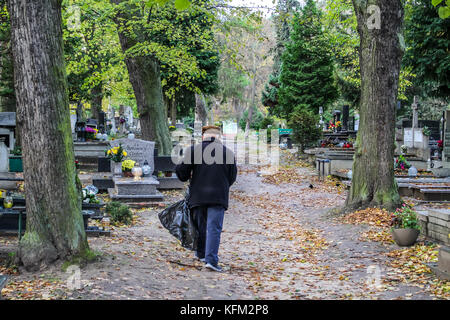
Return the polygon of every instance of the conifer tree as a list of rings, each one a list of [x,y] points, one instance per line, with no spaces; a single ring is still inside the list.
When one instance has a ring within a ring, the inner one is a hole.
[[[296,109],[306,109],[316,114],[318,113],[319,107],[326,107],[336,99],[337,95],[337,90],[334,82],[333,71],[333,66],[329,46],[322,30],[320,18],[321,13],[313,0],[308,0],[306,4],[299,13],[296,13],[292,21],[292,30],[289,41],[282,56],[282,64],[281,68],[279,93],[280,115],[287,118]]]

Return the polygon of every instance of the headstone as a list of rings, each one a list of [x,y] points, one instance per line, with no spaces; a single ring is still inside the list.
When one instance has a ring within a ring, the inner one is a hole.
[[[355,115],[354,119],[355,117],[354,124],[354,131],[358,131],[359,129],[360,116],[359,115],[356,111],[355,114]]]
[[[194,123],[194,138],[197,138],[202,136],[202,122],[197,121],[195,122]]]
[[[72,134],[75,134],[75,130],[77,119],[76,110],[73,110],[74,112],[71,111],[70,118],[71,124]]]
[[[125,117],[129,128],[133,126],[134,122],[133,114],[133,110],[132,107],[128,106],[125,107],[124,115]]]
[[[443,165],[444,168],[450,168],[450,110],[445,111],[445,118],[444,127],[445,125],[444,132],[444,147],[442,155]]]
[[[14,112],[0,112],[0,126],[3,127],[15,127],[16,125],[16,113]]]
[[[15,143],[14,132],[16,125],[16,113],[14,112],[0,112],[0,138],[3,138],[4,140],[5,145],[10,149],[14,149]]]
[[[4,142],[5,141],[0,141],[0,172],[8,172],[9,170],[9,151],[7,147]]]
[[[111,172],[111,161],[108,159],[110,158],[103,157],[99,157],[98,160],[98,172]]]
[[[344,105],[343,107],[342,118],[342,125],[343,131],[348,131],[349,113],[349,107],[348,105]]]
[[[146,160],[153,169],[154,167],[154,154],[155,142],[142,140],[138,139],[130,139],[127,138],[123,139],[119,139],[111,141],[110,142],[111,147],[116,147],[122,144],[123,149],[128,153],[127,158],[137,162],[141,167]]]

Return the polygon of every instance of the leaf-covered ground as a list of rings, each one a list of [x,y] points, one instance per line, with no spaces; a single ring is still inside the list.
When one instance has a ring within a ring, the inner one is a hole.
[[[309,167],[302,162],[288,157],[281,170],[274,174],[267,173],[264,167],[240,167],[238,180],[231,193],[230,207],[225,217],[220,253],[221,263],[226,271],[222,274],[210,272],[161,227],[157,215],[160,209],[136,210],[133,226],[114,227],[111,238],[89,238],[90,247],[101,254],[100,260],[81,268],[81,289],[71,290],[68,286],[69,273],[63,272],[61,263],[40,273],[29,273],[11,266],[1,268],[0,273],[9,273],[10,280],[1,293],[5,299],[449,299],[449,283],[436,280],[424,263],[436,261],[438,246],[421,241],[415,247],[403,249],[395,245],[390,238],[388,223],[389,213],[378,209],[370,209],[341,217],[329,211],[344,204],[346,191],[339,181],[330,179],[320,182]],[[16,238],[0,237],[0,260],[5,262],[9,253],[14,251],[17,244]],[[171,192],[166,194],[169,203],[182,197],[182,192]]]

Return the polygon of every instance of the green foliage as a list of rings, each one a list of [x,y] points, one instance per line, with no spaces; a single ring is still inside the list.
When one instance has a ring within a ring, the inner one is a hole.
[[[437,11],[430,2],[429,0],[419,0],[406,6],[405,23],[405,39],[407,46],[403,62],[404,67],[409,67],[416,76],[413,82],[417,94],[440,98],[448,101],[450,94],[450,79],[449,75],[450,65],[450,56],[449,52],[450,42],[450,19],[441,19],[438,15]]]
[[[420,230],[420,225],[419,225],[416,211],[413,210],[413,208],[405,204],[404,203],[402,207],[397,209],[392,215],[391,226],[396,229],[416,229]]]
[[[266,129],[270,126],[273,126],[275,122],[275,121],[274,117],[270,116],[266,116],[265,119],[264,117],[260,123],[260,129]]]
[[[438,12],[439,16],[443,19],[449,18],[450,16],[450,0],[432,0],[432,4],[434,7],[438,7]],[[438,5],[443,4],[440,6]]]
[[[302,150],[309,145],[315,143],[320,139],[321,135],[321,129],[317,125],[319,121],[319,117],[308,110],[307,106],[300,105],[295,108],[294,112],[291,113],[288,123],[289,128],[293,129],[293,140],[300,144]]]
[[[288,118],[290,114],[294,111],[294,107],[303,106],[314,113],[318,113],[319,107],[324,107],[324,109],[336,99],[338,94],[334,83],[333,72],[333,65],[331,57],[329,45],[322,31],[321,20],[321,13],[317,8],[313,0],[308,0],[307,4],[303,7],[300,13],[296,13],[292,21],[292,27],[291,38],[287,45],[282,57],[283,64],[281,69],[280,80],[281,85],[279,91],[280,116]]]
[[[195,59],[198,68],[201,72],[200,77],[194,74],[180,75],[177,69],[180,67],[169,63],[161,63],[163,89],[167,97],[173,97],[179,91],[189,91],[206,94],[207,95],[216,93],[218,89],[218,70],[220,65],[219,52],[214,47],[215,40],[213,31],[214,19],[213,15],[205,8],[211,1],[207,0],[199,0],[192,4],[191,9],[181,13],[174,8],[169,6],[165,7],[163,12],[171,23],[171,27],[180,32],[186,30],[190,30],[186,37],[172,37],[170,34],[166,37],[160,34],[160,30],[155,30],[155,33],[151,35],[167,48],[182,47],[186,48],[186,53]],[[156,23],[161,19],[161,15],[153,15],[147,21]],[[184,77],[192,77],[192,81],[183,85]],[[202,39],[193,43],[194,38]]]
[[[123,88],[117,94],[124,97],[129,95],[127,86],[130,87],[128,76],[121,52],[119,41],[114,23],[110,18],[111,5],[106,0],[63,0],[63,33],[66,65],[69,94],[69,100],[73,103],[99,101],[105,96],[110,96],[119,88]]]
[[[1,0],[0,3],[0,74],[0,89],[1,107],[1,111],[15,111],[16,99],[14,85],[14,71],[12,57],[10,27],[9,15],[7,11],[6,0]]]
[[[261,125],[264,119],[264,115],[258,110],[254,107],[253,110],[252,116],[252,120],[250,124],[250,129],[257,130],[257,131],[261,129],[262,127]],[[247,109],[244,113],[242,118],[240,119],[239,124],[240,128],[244,131],[246,129],[246,125],[248,117],[248,111]]]
[[[357,21],[352,2],[347,0],[329,0],[326,5],[326,9],[322,17],[322,21],[326,35],[332,49],[335,66],[336,76],[336,82],[339,92],[344,104],[347,103],[357,108],[359,104],[360,94],[360,78],[359,57],[358,50],[360,43],[359,35],[357,31]]]
[[[22,149],[20,145],[16,144],[13,150],[10,151],[10,153],[16,156],[21,156],[22,154]]]
[[[113,202],[108,203],[105,209],[106,213],[111,217],[113,223],[117,224],[118,223],[123,223],[129,225],[132,221],[133,215],[130,209],[127,205],[123,204],[122,203],[113,201]]]

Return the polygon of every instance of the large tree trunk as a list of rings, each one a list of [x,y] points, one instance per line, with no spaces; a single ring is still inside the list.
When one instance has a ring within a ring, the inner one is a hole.
[[[358,20],[358,29],[360,36],[361,97],[360,108],[361,116],[353,167],[353,179],[351,189],[346,203],[348,208],[354,209],[359,207],[376,206],[392,209],[398,206],[401,201],[394,178],[394,148],[396,108],[400,67],[401,59],[403,54],[400,43],[403,8],[400,0],[381,0],[363,1],[353,0],[354,5]],[[371,16],[375,12],[367,8],[371,5],[378,6],[381,17],[379,29],[373,27]]]
[[[8,6],[11,17],[11,22],[18,119],[21,126],[25,183],[27,206],[27,219],[26,232],[19,245],[19,257],[27,269],[34,269],[58,259],[64,259],[74,255],[84,254],[88,248],[81,211],[81,197],[80,186],[75,167],[70,118],[62,43],[61,1],[54,0],[29,1],[25,0],[8,0]]]
[[[172,144],[168,127],[167,110],[164,101],[161,80],[159,63],[153,58],[144,56],[144,57],[125,55],[125,61],[128,70],[130,81],[134,91],[141,123],[142,136],[144,140],[155,141],[160,155],[170,155],[172,148]],[[123,31],[127,28],[125,25],[127,21],[131,21],[136,18],[129,14],[130,10],[125,11],[121,10],[116,17],[115,20],[119,30],[118,33],[122,49],[124,53],[136,44],[136,40],[131,38],[128,31]],[[112,0],[113,3],[118,4],[124,0]]]
[[[102,110],[102,105],[103,95],[102,91],[103,87],[101,81],[100,83],[93,88],[92,87],[91,94],[92,97],[91,102],[91,106],[92,118],[99,120],[99,115]]]

